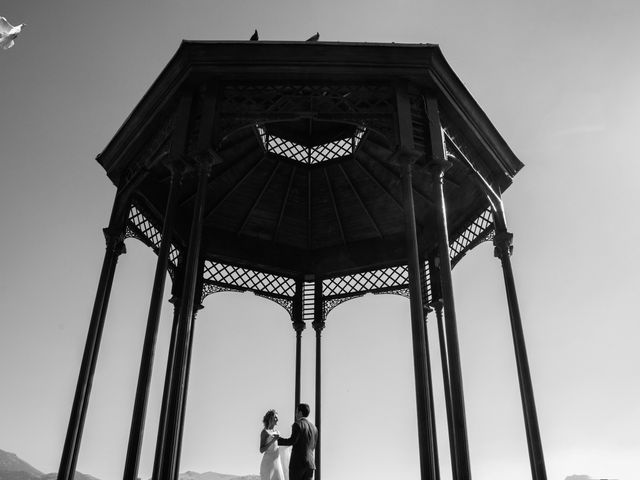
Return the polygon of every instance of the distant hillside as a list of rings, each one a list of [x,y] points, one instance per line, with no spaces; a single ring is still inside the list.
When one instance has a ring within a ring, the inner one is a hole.
[[[98,478],[93,476],[76,471],[74,476],[74,480],[99,480]],[[56,480],[57,478],[57,473],[48,473],[43,475],[38,479],[41,480]]]
[[[49,473],[45,474],[32,466],[12,453],[0,450],[0,480],[56,480],[58,473]],[[179,475],[180,480],[260,480],[259,475],[245,475],[245,476],[226,474],[221,474],[212,472],[200,473],[188,471]],[[95,477],[75,471],[74,480],[100,480]]]
[[[0,480],[34,480],[42,477],[43,473],[36,469],[13,453],[0,450]]]
[[[260,477],[257,475],[248,475],[242,476],[227,474],[223,474],[211,472],[202,473],[202,474],[190,471],[180,474],[179,480],[260,480]]]
[[[579,474],[581,475],[572,475],[568,476],[565,480],[609,480],[607,479],[597,479],[587,475]],[[613,480],[615,479],[610,479]]]

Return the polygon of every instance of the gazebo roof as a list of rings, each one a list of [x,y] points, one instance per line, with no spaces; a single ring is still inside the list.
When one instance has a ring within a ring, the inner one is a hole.
[[[446,62],[438,46],[323,42],[247,42],[185,41],[97,160],[115,184],[121,184],[145,169],[150,172],[137,190],[136,204],[154,226],[160,227],[168,193],[167,153],[174,130],[179,100],[185,91],[202,92],[202,86],[216,93],[212,139],[209,147],[219,162],[212,168],[207,191],[203,253],[208,260],[293,277],[312,276],[326,278],[406,263],[400,166],[389,161],[398,143],[395,87],[405,85],[410,96],[415,148],[425,153],[430,151],[422,94],[437,98],[448,153],[454,160],[444,179],[451,239],[471,225],[490,205],[469,174],[468,161],[498,191],[505,191],[522,165]],[[434,201],[431,197],[428,154],[414,171],[413,185],[420,248],[426,255],[436,245]],[[196,183],[185,180],[174,238],[176,246],[186,245]],[[204,112],[202,93],[196,93],[191,110],[186,155],[196,155],[199,123]]]

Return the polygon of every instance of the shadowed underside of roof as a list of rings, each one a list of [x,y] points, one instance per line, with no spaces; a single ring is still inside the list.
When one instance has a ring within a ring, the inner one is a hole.
[[[291,275],[311,274],[326,276],[399,264],[406,262],[402,166],[390,160],[399,144],[397,94],[399,85],[404,85],[408,96],[412,147],[422,156],[413,168],[413,191],[420,249],[427,254],[436,246],[436,211],[429,168],[431,149],[425,97],[437,99],[447,147],[452,163],[445,175],[445,193],[450,232],[458,231],[487,209],[489,203],[470,175],[468,160],[498,191],[507,188],[521,165],[443,59],[438,47],[343,44],[253,43],[187,42],[181,48],[98,160],[116,184],[127,181],[143,170],[148,173],[136,192],[137,203],[148,218],[160,226],[166,204],[170,176],[168,166],[180,126],[179,100],[190,94],[184,157],[202,155],[202,128],[211,128],[207,150],[214,153],[217,160],[208,180],[205,205],[203,247],[206,258]],[[183,179],[175,238],[176,245],[186,245],[197,183],[188,176]],[[210,124],[202,119],[212,115]]]

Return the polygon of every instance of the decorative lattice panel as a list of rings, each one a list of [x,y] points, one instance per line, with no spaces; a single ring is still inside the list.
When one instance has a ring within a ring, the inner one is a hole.
[[[324,297],[329,297],[371,292],[386,289],[400,288],[408,285],[408,272],[406,264],[387,268],[338,277],[324,280],[322,289]]]
[[[428,262],[425,262],[424,267],[422,278],[421,277],[422,282],[423,298],[425,301],[425,305],[429,305],[432,301],[432,297],[431,278],[430,270]]]
[[[493,218],[491,209],[487,209],[454,238],[450,245],[450,256],[452,263],[456,263],[468,251],[479,243],[487,239],[493,231]]]
[[[302,317],[303,321],[313,321],[315,313],[315,286],[314,282],[303,282],[302,301]]]
[[[325,318],[331,310],[340,304],[351,299],[358,298],[367,293],[380,294],[394,294],[409,298],[410,294],[408,274],[408,269],[406,265],[399,266],[328,279],[323,281],[323,314]],[[421,273],[421,283],[425,308],[432,302],[431,279],[429,265],[426,261]]]
[[[160,248],[162,238],[161,233],[135,205],[132,205],[129,213],[127,225],[127,231],[126,236],[136,238],[140,240],[144,243],[150,246],[157,252]],[[180,254],[179,250],[171,243],[169,256],[170,266],[175,269],[178,265]]]
[[[424,97],[417,95],[410,95],[411,117],[414,145],[415,149],[421,152],[430,152],[430,143],[427,138],[428,126],[428,122],[426,116]]]
[[[394,137],[394,119],[395,99],[393,90],[389,86],[371,85],[236,85],[224,87],[220,109],[220,126],[223,138],[230,133],[241,127],[269,121],[291,119],[306,117],[322,120],[341,121],[371,127],[391,139]]]
[[[289,297],[293,297],[295,293],[295,281],[294,279],[277,275],[210,261],[211,260],[205,260],[203,277],[206,282],[214,282],[219,285],[242,290],[248,290],[271,296]]]
[[[268,134],[262,126],[257,126],[258,133],[265,151],[307,164],[315,164],[330,160],[347,156],[354,154],[365,132],[365,128],[358,128],[353,136],[324,144],[311,147],[304,146],[296,143],[273,135]]]

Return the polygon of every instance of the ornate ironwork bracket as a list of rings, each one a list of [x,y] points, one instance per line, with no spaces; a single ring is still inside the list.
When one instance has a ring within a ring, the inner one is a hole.
[[[204,283],[202,289],[201,297],[200,302],[201,304],[205,298],[212,294],[229,291],[239,293],[243,293],[243,290],[220,286],[220,285],[209,283]]]
[[[371,292],[375,295],[382,295],[386,294],[395,295],[401,296],[406,298],[410,298],[410,290],[407,286],[407,288],[403,288],[395,290],[383,291]]]
[[[322,303],[322,320],[326,321],[328,314],[335,308],[341,304],[354,299],[364,296],[364,292],[363,294],[358,294],[344,297],[325,299]]]
[[[293,316],[293,299],[275,297],[258,293],[256,291],[255,295],[264,298],[273,302],[281,306],[288,312],[291,317]]]

